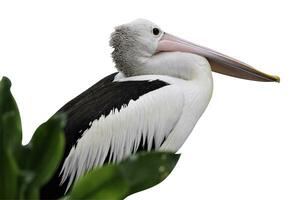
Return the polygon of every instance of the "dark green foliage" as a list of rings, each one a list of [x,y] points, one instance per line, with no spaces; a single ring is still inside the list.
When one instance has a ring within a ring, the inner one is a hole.
[[[10,91],[11,83],[8,78],[4,77],[0,83],[0,184],[0,199],[39,199],[39,189],[48,182],[57,168],[63,155],[65,142],[63,130],[66,120],[63,114],[56,115],[43,124],[38,127],[29,143],[25,146],[21,145],[22,137],[21,121],[17,105]],[[93,170],[81,178],[74,185],[67,199],[93,199],[116,200],[123,199],[129,195],[151,187],[163,181],[169,174],[175,166],[180,156],[172,153],[155,152],[135,155],[120,163],[115,165],[109,165]]]
[[[22,159],[23,164],[24,162],[24,167],[28,176],[24,178],[26,178],[29,183],[29,187],[26,189],[25,196],[34,197],[38,198],[38,190],[35,188],[39,188],[45,184],[51,178],[58,166],[61,159],[63,155],[64,149],[64,139],[63,130],[65,119],[63,115],[56,115],[49,120],[45,123],[41,125],[35,132],[29,144],[25,146],[26,151],[26,155]]]
[[[0,86],[0,178],[0,198],[17,198],[18,180],[18,176],[20,172],[17,165],[16,158],[13,156],[18,153],[22,138],[20,116],[16,104],[10,92],[11,83],[8,78],[4,77],[1,81]]]
[[[6,146],[6,149],[12,153],[20,149],[17,148],[21,146],[22,135],[21,126],[21,122],[18,109],[15,101],[10,91],[11,83],[9,79],[5,77],[1,80],[0,87],[0,146],[2,147]]]
[[[0,177],[1,175],[0,184],[0,198],[5,198],[3,199],[10,198],[16,198],[17,196],[17,188],[18,188],[17,184],[18,179],[19,171],[17,167],[16,161],[11,152],[1,146],[0,149]]]
[[[42,185],[46,183],[51,177],[58,165],[62,156],[64,147],[64,134],[63,136],[64,118],[61,116],[55,116],[47,122],[41,125],[36,131],[33,137],[28,145],[30,152],[28,156],[28,168],[35,172],[32,183],[36,185]]]
[[[153,152],[151,153],[141,153],[133,156],[117,165],[109,165],[92,171],[79,180],[75,185],[70,195],[70,199],[96,199],[119,200],[124,198],[129,195],[149,188],[163,181],[169,174],[175,166],[179,158],[179,155],[164,152]]]
[[[34,134],[29,144],[24,147],[21,143],[22,137],[21,122],[19,112],[15,101],[10,91],[11,83],[8,78],[4,77],[0,83],[0,178],[0,199],[26,199],[39,198],[39,188],[50,179],[58,165],[63,154],[64,146],[64,138],[63,131],[65,119],[63,115],[57,115],[50,119],[39,127]]]

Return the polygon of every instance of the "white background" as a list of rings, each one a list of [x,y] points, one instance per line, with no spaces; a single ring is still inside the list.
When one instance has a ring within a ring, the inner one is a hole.
[[[182,156],[174,171],[163,183],[156,187],[129,197],[130,200],[176,199],[300,199],[300,100],[299,93],[300,13],[296,1],[205,1],[123,1],[105,3],[101,1],[9,1],[0,3],[0,76],[4,75],[9,77],[13,83],[12,91],[18,103],[23,123],[24,137],[23,142],[27,143],[36,127],[47,119],[68,101],[105,76],[115,71],[110,55],[111,49],[107,43],[114,26],[131,21],[136,18],[146,18],[156,23],[166,31],[191,41],[211,48],[244,61],[265,72],[281,76],[281,84],[252,82],[214,74],[214,94],[209,106],[181,150]]]

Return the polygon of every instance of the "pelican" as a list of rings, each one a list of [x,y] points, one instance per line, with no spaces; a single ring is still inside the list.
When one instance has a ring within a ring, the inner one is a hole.
[[[64,112],[67,116],[67,123],[65,129],[66,145],[63,159],[56,173],[48,184],[44,186],[41,192],[41,198],[57,198],[64,194],[77,179],[92,169],[107,163],[116,163],[141,150],[151,151],[152,150],[177,152],[192,131],[195,125],[205,110],[211,98],[213,89],[212,71],[231,76],[255,81],[272,82],[279,82],[279,77],[261,72],[244,63],[205,47],[197,45],[164,32],[159,26],[145,19],[138,19],[129,23],[117,26],[111,35],[110,44],[113,49],[112,56],[117,72],[106,77],[63,106],[58,112]]]

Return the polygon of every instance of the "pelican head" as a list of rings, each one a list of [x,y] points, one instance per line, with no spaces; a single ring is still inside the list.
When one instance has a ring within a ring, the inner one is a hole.
[[[138,19],[123,25],[117,26],[111,36],[110,44],[113,48],[112,57],[118,70],[127,76],[141,75],[145,74],[170,75],[175,72],[169,65],[175,66],[180,60],[178,57],[183,54],[186,55],[191,55],[191,54],[206,58],[210,65],[212,71],[231,76],[244,79],[257,81],[272,82],[272,81],[279,82],[280,78],[277,76],[267,74],[257,70],[247,64],[225,55],[205,47],[197,45],[164,32],[159,26],[145,19]],[[173,63],[168,59],[173,58]],[[175,71],[179,72],[181,70],[176,69]],[[187,66],[188,62],[184,64]]]

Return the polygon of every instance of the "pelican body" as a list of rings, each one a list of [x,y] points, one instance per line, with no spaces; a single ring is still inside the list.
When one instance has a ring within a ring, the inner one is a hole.
[[[59,198],[70,188],[73,182],[90,170],[106,163],[116,163],[137,152],[143,150],[148,151],[152,150],[176,152],[182,146],[206,108],[211,98],[213,89],[212,71],[244,79],[259,81],[279,81],[279,77],[266,74],[257,70],[246,64],[205,47],[199,46],[166,33],[154,23],[143,19],[139,19],[132,22],[116,27],[111,36],[110,44],[113,48],[112,57],[118,71],[106,77],[69,102],[58,111],[66,113],[67,117],[67,124],[65,128],[66,144],[64,157],[56,173],[48,184],[44,186],[41,192],[41,198]]]

